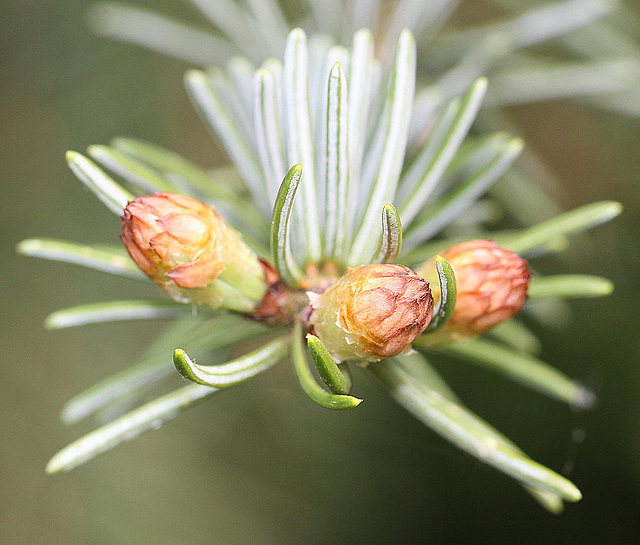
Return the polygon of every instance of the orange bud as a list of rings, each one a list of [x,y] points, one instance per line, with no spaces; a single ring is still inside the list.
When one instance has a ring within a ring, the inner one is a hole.
[[[445,327],[450,331],[467,336],[479,334],[508,319],[520,311],[527,298],[527,291],[530,274],[526,261],[514,253],[489,240],[473,240],[454,245],[439,255],[448,260],[455,272],[457,289],[457,299],[453,314]],[[435,264],[433,259],[417,269],[427,278],[432,278],[435,270]],[[434,298],[439,299],[438,291],[434,290]]]
[[[140,197],[130,202],[125,209],[122,220],[123,228],[121,238],[130,255],[143,272],[162,287],[175,299],[182,302],[205,303],[215,307],[222,305],[239,310],[252,307],[260,301],[266,289],[263,270],[255,255],[242,241],[240,235],[227,224],[212,207],[192,198],[167,192],[161,192],[153,195]],[[225,285],[224,293],[214,283],[220,276],[226,284],[232,284],[232,289]],[[240,297],[236,304],[227,296],[232,294]],[[234,273],[237,278],[230,278],[230,273]],[[235,294],[237,286],[241,293]]]
[[[429,324],[432,315],[433,301],[428,283],[409,268],[400,265],[382,264],[362,266],[350,269],[338,282],[320,295],[310,294],[313,311],[309,320],[319,337],[338,361],[350,360],[373,361],[397,355],[407,349]]]

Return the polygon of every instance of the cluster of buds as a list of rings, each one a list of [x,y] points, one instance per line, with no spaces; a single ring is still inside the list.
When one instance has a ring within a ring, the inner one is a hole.
[[[144,272],[178,301],[226,308],[246,313],[269,323],[280,323],[293,319],[293,312],[285,306],[291,299],[272,268],[260,260],[243,242],[239,233],[230,227],[212,207],[185,196],[163,192],[131,201],[124,211],[122,239],[131,257]],[[310,307],[306,317],[309,327],[325,344],[336,361],[356,360],[360,362],[376,361],[403,353],[425,330],[431,321],[434,304],[440,297],[434,259],[414,271],[401,265],[385,264],[360,266],[351,269],[322,293],[309,292]],[[456,276],[457,299],[454,311],[445,327],[450,338],[476,335],[517,314],[526,300],[529,275],[526,262],[512,252],[489,240],[475,240],[455,245],[440,254],[452,265]]]
[[[140,197],[128,203],[122,218],[123,228],[121,238],[130,255],[143,272],[164,289],[175,300],[186,303],[205,304],[214,308],[223,307],[243,312],[251,312],[261,302],[267,290],[267,282],[264,269],[257,257],[243,242],[239,233],[230,227],[213,208],[193,198],[166,192],[162,192],[149,196]]]

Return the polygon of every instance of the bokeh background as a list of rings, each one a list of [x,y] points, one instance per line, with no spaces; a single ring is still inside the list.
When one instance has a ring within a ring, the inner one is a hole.
[[[17,544],[248,543],[640,543],[640,356],[638,271],[640,267],[640,121],[567,100],[510,109],[528,146],[540,153],[562,181],[553,194],[565,209],[600,199],[618,199],[625,204],[625,215],[576,241],[570,264],[572,271],[607,276],[616,282],[616,293],[606,299],[574,302],[575,318],[562,330],[544,330],[544,359],[595,388],[601,401],[594,411],[577,413],[480,369],[456,362],[441,368],[468,405],[522,446],[532,457],[571,477],[586,497],[558,518],[545,513],[514,482],[456,450],[403,412],[366,376],[358,375],[357,393],[367,400],[358,410],[335,414],[305,400],[286,365],[222,395],[170,423],[67,474],[46,477],[43,466],[58,449],[90,429],[91,423],[64,428],[57,415],[66,399],[135,359],[164,323],[94,325],[55,332],[43,330],[42,320],[57,308],[113,298],[144,297],[136,283],[97,272],[16,255],[13,247],[24,237],[45,236],[95,243],[114,243],[120,224],[68,171],[63,158],[65,149],[79,150],[119,135],[151,140],[174,149],[204,165],[214,165],[222,156],[192,111],[182,87],[183,63],[93,36],[84,21],[91,0],[3,0],[0,34],[1,94],[0,102],[2,323],[0,329],[3,354],[0,377],[0,542]],[[137,1],[190,19],[195,13],[177,0]],[[567,263],[551,259],[540,266],[557,270]]]

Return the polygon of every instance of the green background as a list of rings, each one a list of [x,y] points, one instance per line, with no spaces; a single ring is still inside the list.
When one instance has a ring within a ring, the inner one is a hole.
[[[530,105],[512,109],[528,146],[541,154],[562,180],[553,196],[568,209],[600,198],[624,202],[625,215],[578,241],[569,261],[571,271],[609,276],[616,282],[616,293],[607,299],[574,302],[575,318],[563,331],[545,330],[545,360],[596,389],[601,403],[592,412],[575,412],[482,370],[458,362],[439,366],[467,404],[540,461],[570,476],[586,497],[557,518],[542,511],[515,483],[450,446],[403,412],[364,373],[356,375],[356,393],[367,400],[355,411],[333,412],[314,406],[302,394],[284,365],[197,408],[170,423],[67,474],[46,477],[43,466],[57,450],[92,427],[88,422],[65,429],[57,415],[66,399],[135,359],[164,323],[112,324],[52,332],[42,329],[43,318],[58,308],[96,301],[153,295],[126,279],[16,255],[13,247],[25,237],[47,236],[92,243],[115,243],[121,225],[68,171],[63,158],[65,149],[79,150],[119,135],[151,140],[174,149],[208,167],[223,157],[189,106],[181,81],[185,65],[136,48],[96,38],[86,29],[85,16],[90,0],[10,0],[3,2],[0,41],[2,79],[0,108],[2,280],[1,370],[0,541],[4,543],[156,543],[160,544],[207,543],[640,543],[640,356],[638,271],[640,267],[639,121],[567,101]],[[146,2],[166,12],[196,17],[182,2]],[[550,259],[541,266],[552,272],[569,268],[566,261]]]

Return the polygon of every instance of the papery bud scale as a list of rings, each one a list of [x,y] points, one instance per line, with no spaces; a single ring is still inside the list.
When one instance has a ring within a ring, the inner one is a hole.
[[[490,240],[473,240],[454,245],[439,254],[450,263],[455,273],[457,289],[457,298],[453,314],[445,326],[446,330],[464,336],[473,336],[483,332],[518,313],[526,300],[530,272],[527,267],[526,261],[511,251]],[[435,259],[417,268],[417,272],[427,279],[435,278]],[[435,283],[433,293],[435,301],[439,300],[439,289]]]
[[[125,209],[122,220],[123,226],[121,238],[132,259],[151,279],[165,289],[174,300],[198,304],[206,304],[215,308],[221,306],[235,310],[250,312],[262,299],[266,290],[265,273],[255,254],[244,244],[239,233],[230,227],[212,207],[192,198],[168,192],[162,192],[153,195],[140,197],[130,202]]]
[[[323,342],[336,360],[341,361],[348,360],[373,361],[394,356],[410,348],[411,344],[424,330],[431,320],[433,305],[429,284],[409,268],[399,265],[382,264],[361,266],[349,270],[337,283],[321,294],[311,294],[310,298],[313,309],[310,319],[316,334]]]

